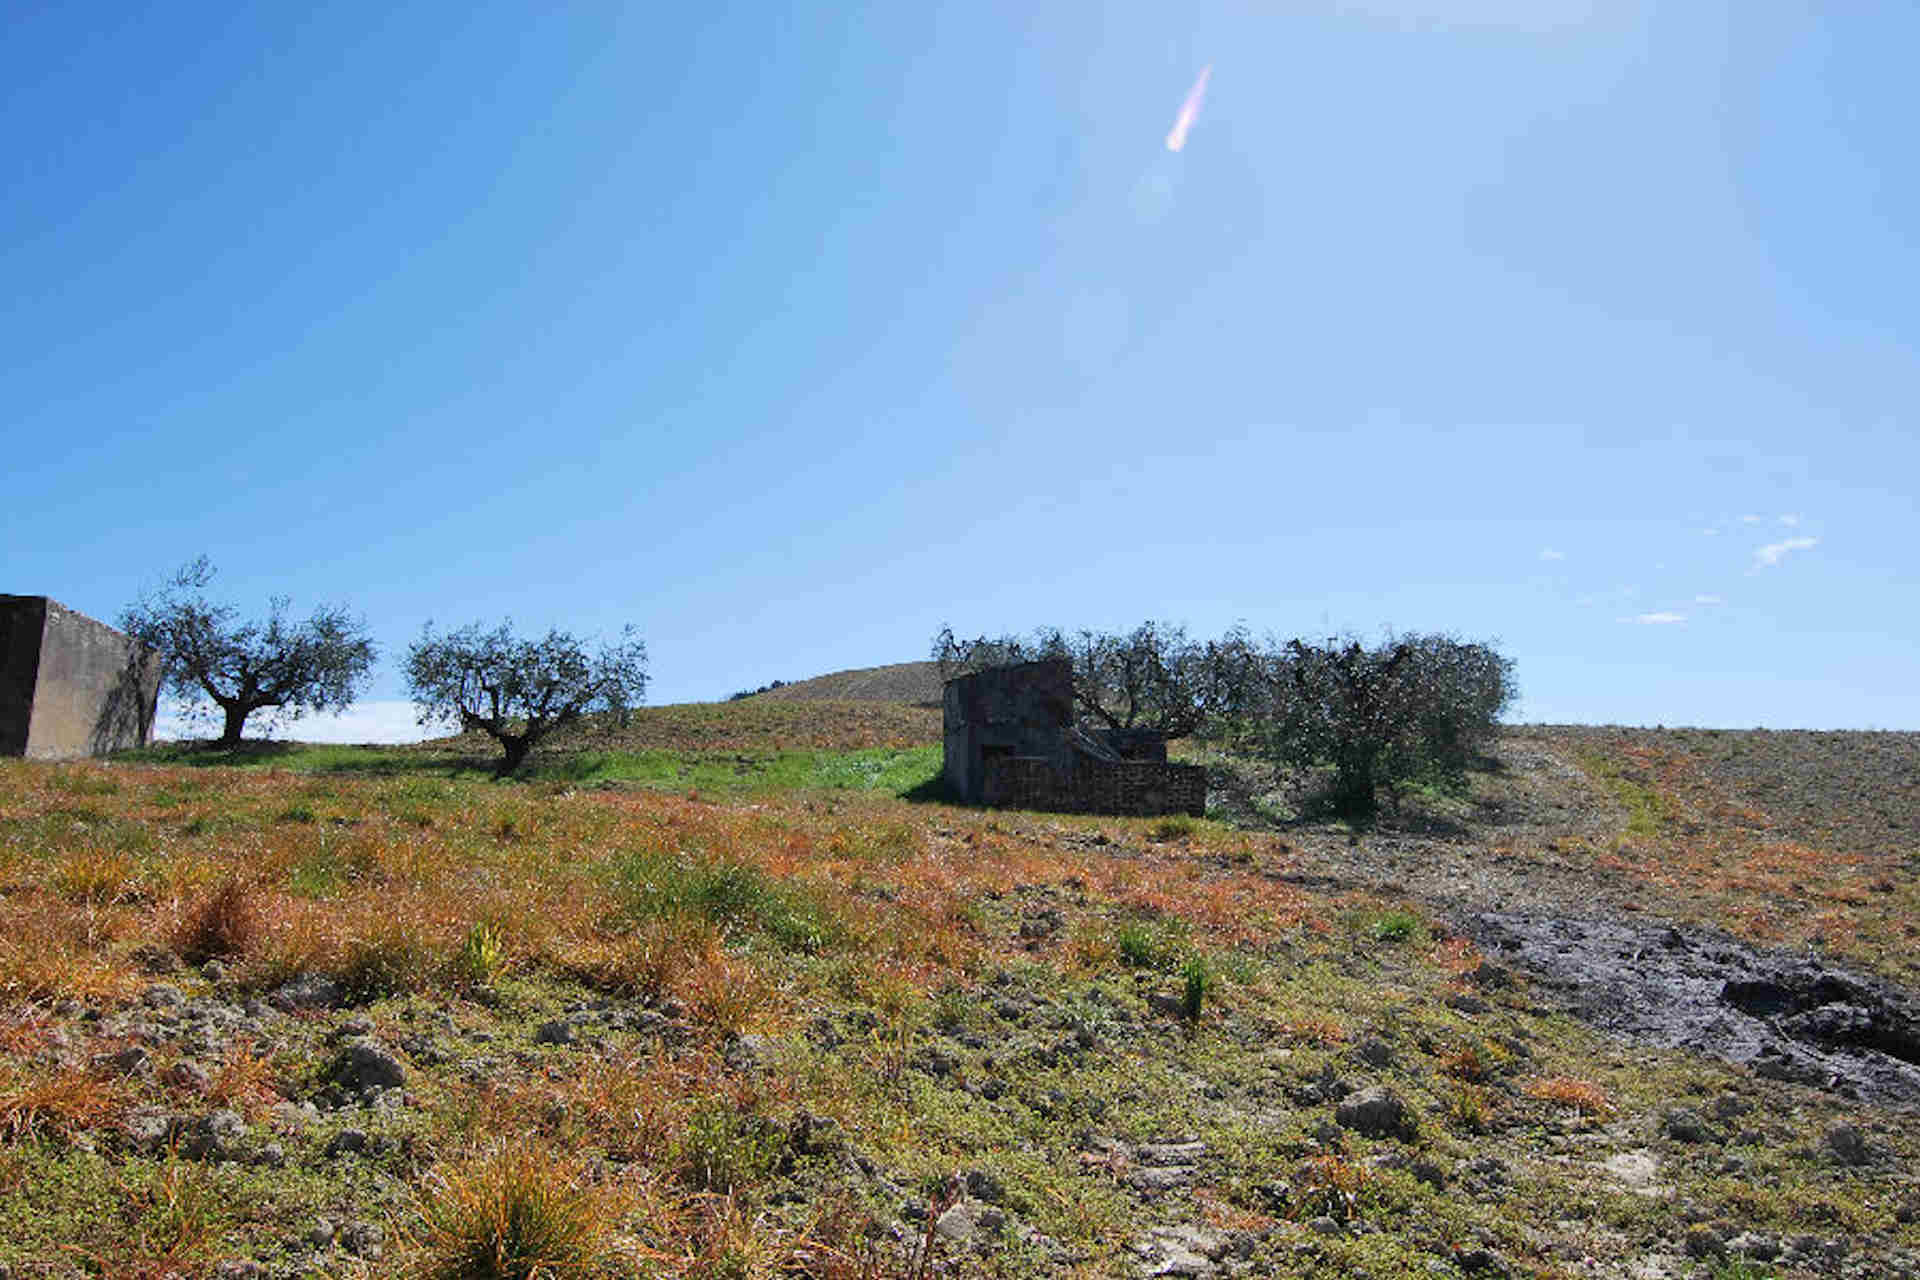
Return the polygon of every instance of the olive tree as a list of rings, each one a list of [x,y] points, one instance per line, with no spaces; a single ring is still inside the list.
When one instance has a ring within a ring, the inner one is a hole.
[[[246,721],[256,710],[273,709],[275,722],[294,720],[309,712],[338,711],[350,705],[362,690],[375,659],[375,648],[363,624],[340,605],[321,605],[304,622],[289,618],[287,597],[271,598],[265,619],[243,620],[233,606],[211,600],[206,590],[217,572],[204,554],[185,566],[158,589],[145,593],[118,616],[119,627],[165,662],[164,686],[177,697],[184,713],[195,717],[205,710],[204,698],[219,708],[225,722],[217,744],[227,748],[239,744]]]
[[[1266,706],[1260,717],[1268,754],[1283,764],[1298,766],[1330,765],[1334,771],[1329,798],[1338,812],[1362,816],[1377,808],[1378,790],[1422,778],[1456,782],[1498,729],[1498,718],[1515,697],[1511,662],[1488,645],[1465,643],[1445,635],[1411,635],[1369,647],[1353,639],[1314,644],[1295,639],[1270,656]]]
[[[508,621],[489,631],[477,623],[437,636],[429,622],[407,655],[406,679],[422,725],[456,719],[463,730],[484,732],[499,744],[504,753],[495,776],[512,775],[538,743],[597,709],[621,716],[643,700],[647,681],[645,644],[628,626],[618,642],[592,651],[567,631],[552,630],[539,639],[517,637]]]

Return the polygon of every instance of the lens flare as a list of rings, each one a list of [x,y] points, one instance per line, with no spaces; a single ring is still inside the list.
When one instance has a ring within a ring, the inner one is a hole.
[[[1199,114],[1213,67],[1209,64],[1203,68],[1184,100],[1174,123],[1165,140],[1166,149],[1177,154],[1184,148],[1188,134]]]

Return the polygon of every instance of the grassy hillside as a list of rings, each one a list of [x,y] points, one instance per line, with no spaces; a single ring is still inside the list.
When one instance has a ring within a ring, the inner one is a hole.
[[[1301,818],[1300,780],[1216,758],[1217,818],[1115,819],[961,809],[911,798],[938,764],[933,739],[891,710],[756,699],[723,707],[659,708],[512,783],[482,777],[476,745],[146,755],[109,764],[0,763],[0,1261],[14,1275],[528,1275],[536,1258],[570,1275],[1899,1275],[1920,1261],[1920,1135],[1897,1053],[1920,913],[1910,734],[1857,741],[1538,728],[1513,733],[1467,795],[1421,795],[1365,830]],[[1702,974],[1743,965],[1781,985],[1809,964],[1879,1011],[1880,1049],[1827,1043],[1845,1028],[1719,1012],[1781,1049],[1740,1063],[1720,1040],[1610,1034],[1607,1005],[1719,998]],[[1557,947],[1602,939],[1610,996],[1596,1002],[1531,950],[1534,927]],[[1799,1067],[1874,1065],[1853,1098]],[[1631,991],[1654,970],[1678,975],[1659,1001]],[[518,1250],[527,1265],[486,1270],[476,1259]],[[1884,772],[1869,800],[1858,769]]]
[[[938,664],[933,662],[911,662],[844,671],[791,683],[755,696],[751,701],[766,702],[870,701],[899,703],[936,708],[941,704],[943,684]]]

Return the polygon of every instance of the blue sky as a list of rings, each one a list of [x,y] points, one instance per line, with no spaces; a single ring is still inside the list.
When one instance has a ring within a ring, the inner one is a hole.
[[[405,721],[398,662],[424,622],[497,621],[610,635],[631,620],[651,645],[654,703],[714,698],[771,680],[922,657],[936,628],[1125,627],[1152,615],[1210,635],[1237,621],[1282,635],[1439,629],[1497,642],[1517,663],[1524,720],[1920,729],[1920,608],[1916,607],[1920,179],[1911,160],[1920,11],[1908,4],[1827,6],[1538,0],[1297,0],[1264,4],[658,5],[15,6],[0,51],[0,422],[10,456],[3,591],[45,593],[104,619],[190,557],[208,553],[235,603],[345,601],[365,615],[386,657],[355,735]],[[1167,133],[1204,67],[1206,95],[1179,152]]]

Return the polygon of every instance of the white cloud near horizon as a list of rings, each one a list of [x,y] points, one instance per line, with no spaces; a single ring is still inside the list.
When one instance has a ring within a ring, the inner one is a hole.
[[[1778,517],[1779,524],[1789,527],[1797,527],[1801,521],[1801,516],[1797,514],[1783,514]]]
[[[1794,551],[1810,549],[1818,544],[1818,538],[1802,536],[1790,538],[1777,542],[1764,545],[1756,549],[1753,571],[1778,565],[1787,554]]]
[[[1623,623],[1638,625],[1667,625],[1684,623],[1687,619],[1685,614],[1674,612],[1660,611],[1645,613],[1619,619]]]
[[[280,724],[269,731],[269,714],[263,710],[247,721],[248,738],[335,744],[397,744],[418,742],[454,731],[452,726],[422,728],[416,723],[417,712],[413,702],[402,700],[379,700],[356,703],[338,715],[310,715]],[[163,705],[155,724],[154,737],[156,741],[216,736],[218,722],[197,722],[182,716],[176,708]]]
[[[1745,514],[1740,517],[1741,522],[1747,524],[1759,524],[1763,522],[1763,518],[1756,514]]]
[[[1566,559],[1566,553],[1552,548],[1543,548],[1539,553],[1539,559],[1543,561],[1562,561]]]
[[[1718,605],[1724,603],[1724,598],[1714,594],[1697,594],[1693,599],[1694,603],[1700,605]]]

